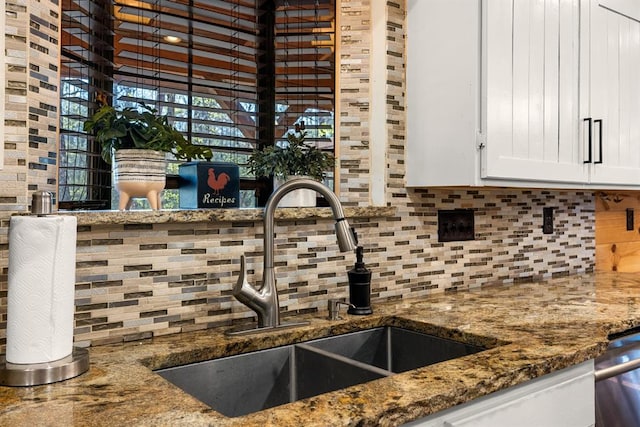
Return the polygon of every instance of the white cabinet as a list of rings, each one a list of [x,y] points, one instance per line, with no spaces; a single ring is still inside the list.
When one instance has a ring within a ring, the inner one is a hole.
[[[492,185],[562,187],[617,186],[640,186],[640,119],[633,123],[634,111],[640,109],[640,85],[637,80],[640,49],[639,23],[635,19],[638,7],[635,0],[534,0],[523,2],[504,0],[408,0],[407,35],[407,185],[412,186]]]
[[[476,141],[480,110],[479,106],[480,16],[479,2],[471,2],[464,0],[407,0],[407,35],[406,44],[407,58],[406,71],[407,129],[406,178],[408,186],[437,185],[473,185],[479,176],[479,166]]]
[[[590,182],[597,184],[640,184],[640,3],[636,0],[589,0],[583,20],[588,22],[590,45],[589,68],[585,67],[585,78],[589,78],[588,92],[584,90],[589,102],[589,112],[584,115],[593,119],[592,147],[594,160],[600,162],[591,169]],[[588,53],[583,49],[584,56]]]
[[[481,133],[484,146],[481,152],[481,179],[513,179],[535,181],[586,182],[589,168],[582,161],[579,127],[575,125],[579,116],[579,75],[580,3],[576,1],[554,1],[536,0],[520,2],[490,0],[482,3],[481,17],[483,42],[481,76]]]
[[[595,425],[595,403],[594,364],[592,360],[507,389],[413,422],[406,424],[407,427],[515,427],[587,427]]]

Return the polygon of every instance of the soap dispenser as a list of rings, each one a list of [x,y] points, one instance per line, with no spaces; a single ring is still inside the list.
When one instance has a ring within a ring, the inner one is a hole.
[[[349,314],[360,315],[367,315],[372,313],[370,302],[370,291],[371,271],[366,268],[363,259],[363,246],[356,246],[356,262],[353,268],[348,271],[349,286],[350,304],[348,311]]]

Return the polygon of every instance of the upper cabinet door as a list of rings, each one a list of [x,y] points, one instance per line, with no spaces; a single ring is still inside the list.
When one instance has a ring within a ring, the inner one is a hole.
[[[491,0],[483,2],[483,97],[486,107],[482,112],[482,133],[485,139],[481,173],[482,178],[511,179],[533,181],[586,183],[588,179],[589,165],[584,163],[585,153],[580,122],[580,0],[531,0],[527,1]]]
[[[407,185],[414,186],[489,185],[594,188],[640,188],[640,0],[437,0],[408,0],[407,55]]]
[[[636,185],[640,184],[640,0],[589,0],[590,51],[589,88],[589,117],[593,119],[592,139],[593,158],[596,163],[591,170],[590,183],[595,184],[615,184]]]

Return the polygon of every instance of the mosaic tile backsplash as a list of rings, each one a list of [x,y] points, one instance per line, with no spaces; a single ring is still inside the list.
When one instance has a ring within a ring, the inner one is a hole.
[[[365,261],[372,272],[372,302],[383,300],[422,296],[433,292],[461,290],[494,283],[527,280],[592,271],[594,264],[594,210],[592,193],[586,192],[497,189],[435,189],[409,191],[410,206],[399,207],[394,218],[356,218],[351,220],[365,249]],[[253,318],[254,314],[231,297],[231,288],[237,277],[240,254],[247,254],[250,283],[260,283],[262,271],[262,222],[214,222],[209,223],[78,226],[75,340],[82,345],[122,341],[224,325]],[[352,253],[340,253],[335,242],[332,220],[326,219],[280,220],[276,227],[276,274],[282,310],[286,314],[314,312],[324,315],[327,299],[348,297],[347,271],[356,259]],[[475,218],[475,241],[439,243],[437,237],[437,210],[456,208],[473,209]],[[0,296],[1,304],[0,342],[3,346],[6,326],[6,272],[4,268]],[[545,205],[554,207],[555,227],[553,234],[542,234],[542,209]]]
[[[404,2],[386,2],[387,36],[387,102],[386,169],[372,171],[369,159],[369,98],[370,0],[342,0],[341,4],[340,89],[339,194],[346,207],[370,205],[369,183],[372,176],[384,176],[386,205],[397,208],[395,217],[351,219],[365,250],[365,261],[372,272],[372,306],[378,301],[423,296],[433,292],[450,292],[491,284],[589,272],[594,268],[595,236],[594,193],[586,191],[507,189],[405,189],[404,184]],[[247,254],[250,282],[258,284],[262,273],[262,223],[251,221],[236,222],[226,221],[127,225],[81,225],[78,230],[75,341],[82,345],[118,342],[211,327],[249,320],[254,313],[232,298],[230,290],[238,275],[240,254]],[[338,252],[331,219],[280,220],[276,227],[276,274],[282,310],[287,314],[314,312],[324,316],[327,299],[348,296],[347,273],[356,257]],[[35,119],[52,118],[54,113],[47,105],[27,116],[27,105],[40,107],[40,94],[23,89],[21,97],[12,97],[7,107],[23,124],[10,125],[5,140],[6,166],[0,173],[2,181],[0,199],[0,301],[0,355],[5,352],[8,248],[7,242],[8,218],[11,212],[27,210],[29,192],[56,183],[55,167],[33,167],[36,158],[54,158],[56,149],[47,135],[47,155],[40,152],[39,140],[28,145],[27,129],[42,129]],[[32,0],[23,2],[7,2],[18,14],[4,18],[23,40],[8,42],[11,67],[30,51],[30,63],[48,69],[53,57],[33,52],[26,39],[40,33],[27,34],[27,15],[56,3]],[[475,211],[475,241],[439,243],[437,236],[437,211],[460,208]],[[542,234],[542,207],[554,207],[555,227],[553,234]],[[24,71],[7,75],[11,82],[27,81],[27,62]],[[56,40],[52,30],[35,18],[39,30]]]
[[[0,169],[0,212],[27,211],[32,191],[40,190],[51,191],[55,196],[57,188],[57,156],[58,130],[59,52],[60,6],[58,0],[7,0],[3,28],[6,46],[5,58],[6,62],[5,103],[2,110],[5,123],[4,146],[4,163]]]
[[[593,232],[594,212],[591,193],[506,190],[420,190],[410,194],[415,207],[400,212],[396,218],[362,218],[351,221],[365,249],[365,260],[372,271],[372,301],[385,300],[426,295],[431,292],[460,290],[487,284],[571,274],[592,270],[594,246]],[[240,254],[248,255],[249,282],[260,283],[262,271],[262,223],[199,223],[107,226],[81,226],[78,235],[76,310],[76,341],[96,344],[213,327],[252,317],[253,313],[232,298],[230,290],[238,275]],[[316,312],[323,316],[327,299],[348,297],[347,271],[354,263],[353,253],[339,253],[333,234],[333,221],[324,219],[284,220],[277,223],[275,263],[281,307],[284,314]],[[476,241],[438,243],[437,238],[437,209],[472,208],[475,215]],[[553,234],[542,234],[542,206],[554,206],[556,228]]]

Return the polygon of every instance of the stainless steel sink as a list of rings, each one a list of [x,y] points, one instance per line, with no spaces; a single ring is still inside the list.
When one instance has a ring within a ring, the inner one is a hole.
[[[396,327],[382,327],[311,341],[309,345],[396,373],[404,372],[410,370],[482,351],[485,348]]]
[[[379,378],[391,374],[381,369],[360,363],[313,348],[303,344],[297,344],[249,353],[182,366],[164,369],[156,372],[161,376],[219,412],[230,417],[239,416]]]
[[[217,411],[229,417],[239,416],[358,384],[435,363],[478,352],[483,348],[394,327],[382,327],[249,353],[155,371],[161,376]]]

